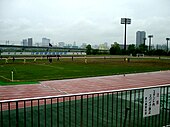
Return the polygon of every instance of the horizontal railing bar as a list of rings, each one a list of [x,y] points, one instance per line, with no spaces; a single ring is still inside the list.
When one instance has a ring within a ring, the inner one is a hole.
[[[34,100],[49,99],[57,98],[68,97],[76,96],[87,95],[99,94],[106,93],[120,92],[127,91],[135,90],[148,89],[152,88],[163,87],[170,86],[170,84],[165,84],[163,85],[150,86],[144,87],[132,88],[124,89],[112,90],[104,91],[92,92],[84,93],[70,94],[63,95],[51,96],[40,97],[26,98],[17,99],[5,100],[0,100],[0,103],[16,102],[19,101],[17,102],[22,101],[29,101]]]

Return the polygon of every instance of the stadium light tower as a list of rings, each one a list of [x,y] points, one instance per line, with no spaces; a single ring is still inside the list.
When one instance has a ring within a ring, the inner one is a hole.
[[[124,43],[124,50],[126,50],[126,26],[127,24],[131,24],[131,19],[129,18],[121,18],[121,24],[125,24],[125,30]]]
[[[170,38],[166,38],[167,42],[167,53],[168,51],[168,42],[170,39]]]
[[[149,52],[151,48],[151,38],[153,38],[153,35],[150,35],[148,36],[149,40]]]
[[[143,41],[145,43],[143,43],[145,46],[146,39],[144,36]]]

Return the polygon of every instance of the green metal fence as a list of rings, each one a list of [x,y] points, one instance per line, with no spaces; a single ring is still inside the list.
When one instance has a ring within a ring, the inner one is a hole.
[[[10,100],[6,100],[0,101],[0,126],[3,127],[161,127],[170,125],[170,92],[168,84],[163,86],[131,89],[117,90],[98,92],[67,95],[58,96],[54,96],[39,98],[33,98]],[[149,89],[154,89],[156,88],[160,88],[160,107],[159,114],[151,116],[145,117],[143,116],[144,96],[144,90]]]

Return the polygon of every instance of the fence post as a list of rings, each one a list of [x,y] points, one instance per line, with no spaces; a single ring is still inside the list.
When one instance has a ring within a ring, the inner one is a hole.
[[[19,116],[18,107],[18,101],[16,101],[16,127],[19,127],[19,117],[18,114]]]

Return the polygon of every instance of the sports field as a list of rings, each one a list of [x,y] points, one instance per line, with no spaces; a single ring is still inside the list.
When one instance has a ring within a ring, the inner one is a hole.
[[[20,127],[23,126],[62,126],[97,126],[101,127],[108,126],[112,127],[121,126],[132,126],[145,127],[146,125],[153,126],[165,125],[165,120],[169,118],[169,115],[166,119],[167,114],[169,114],[165,108],[162,108],[159,115],[153,117],[143,118],[142,115],[142,90],[128,92],[106,94],[98,96],[89,96],[88,100],[86,96],[82,99],[78,98],[74,100],[74,97],[68,98],[60,102],[56,97],[51,104],[43,102],[40,106],[36,105],[38,100],[26,102],[26,108],[23,108],[23,102],[19,102],[20,106],[18,110],[15,110],[16,106],[11,103],[11,110],[3,110],[3,106],[1,104],[0,120],[1,126],[16,126],[17,120]],[[147,72],[165,70],[170,70],[170,60],[165,59],[145,58],[131,58],[129,63],[122,58],[87,58],[87,64],[84,58],[75,58],[72,62],[72,58],[61,58],[58,62],[55,58],[51,64],[45,58],[44,60],[38,59],[34,63],[33,59],[26,60],[25,64],[22,59],[14,61],[10,60],[5,65],[4,60],[0,60],[0,65],[1,85],[35,83],[43,80],[64,79],[80,77],[88,77],[105,75],[109,75],[131,73]],[[89,84],[81,85],[81,89],[70,86],[77,92],[81,92],[78,90],[85,90],[94,88],[96,90],[99,86],[101,89],[105,88],[112,89],[119,86],[120,87],[122,82],[124,87],[130,87],[130,83],[141,88],[142,84],[149,85],[154,84],[154,85],[163,83],[162,81],[169,83],[169,78],[168,71],[165,72],[149,73],[133,75],[129,75],[116,77],[109,80],[104,79],[104,81],[115,81],[115,84],[108,84],[103,87],[99,84],[103,81],[96,78],[98,80],[97,85],[94,81]],[[28,89],[29,95],[34,94],[35,91],[27,86],[21,85],[14,89],[14,95],[23,93],[27,95],[26,90]],[[49,95],[53,89],[54,85],[51,80],[51,84],[42,85],[30,85],[30,87],[35,86],[41,92],[40,86],[47,92],[43,94]],[[165,102],[165,100],[169,100],[169,95],[164,93],[170,89],[163,89],[163,99],[161,99],[161,103]],[[8,93],[10,89],[14,88],[14,86],[9,87],[9,86],[1,86],[5,90],[6,87]],[[65,88],[70,88],[66,82],[61,86],[62,90]],[[11,82],[11,71],[14,71],[14,82]],[[60,86],[61,85],[55,85],[55,95]],[[126,108],[130,107],[132,112],[126,112]],[[27,106],[28,103],[36,104],[31,107]],[[23,86],[27,87],[25,91],[21,91]],[[169,107],[166,102],[164,107]],[[76,86],[76,82],[72,83]],[[93,83],[94,87],[90,87]],[[52,86],[50,87],[42,87],[44,86]],[[84,80],[89,81],[89,78]],[[113,85],[112,88],[108,86]],[[135,83],[136,80],[138,84]]]
[[[62,58],[58,61],[54,58],[52,63],[51,63],[46,59],[37,58],[35,62],[34,63],[34,58],[30,59],[26,59],[26,60],[25,64],[23,59],[16,59],[13,63],[12,59],[9,59],[7,64],[6,64],[4,59],[0,60],[0,85],[19,84],[30,84],[37,83],[40,81],[48,80],[67,79],[83,77],[90,77],[99,76],[132,73],[147,72],[165,70],[169,70],[170,68],[170,60],[166,59],[146,58],[132,58],[131,57],[130,62],[124,61],[124,58],[106,58],[108,59],[100,58],[87,58],[87,63],[85,63],[85,58],[75,58],[74,57],[73,62],[71,58]],[[10,80],[12,80],[11,75],[11,71],[13,71],[13,82]]]

